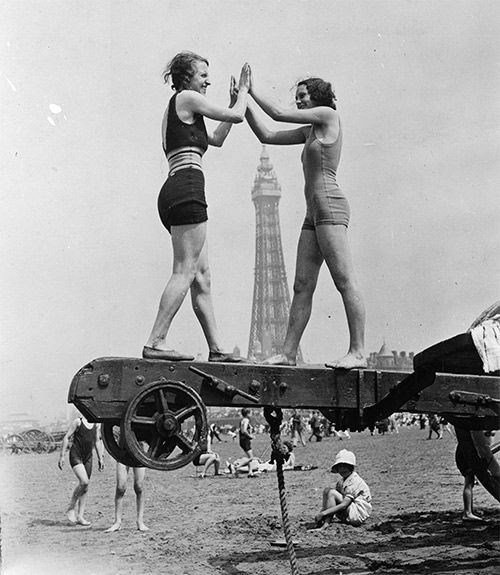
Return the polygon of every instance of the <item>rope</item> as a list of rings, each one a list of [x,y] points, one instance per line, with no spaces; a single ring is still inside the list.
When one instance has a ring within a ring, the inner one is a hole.
[[[270,433],[273,456],[276,462],[277,470],[278,486],[285,539],[291,568],[291,575],[299,575],[297,560],[293,543],[290,521],[289,520],[283,469],[284,453],[284,449],[280,435],[280,430],[282,419],[282,411],[278,408],[264,408],[264,414],[266,419],[270,426]]]

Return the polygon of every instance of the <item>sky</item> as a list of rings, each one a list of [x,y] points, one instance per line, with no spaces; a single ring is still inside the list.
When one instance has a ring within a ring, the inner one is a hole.
[[[367,306],[366,351],[378,351],[384,340],[390,349],[416,352],[467,329],[474,318],[500,296],[499,225],[500,16],[497,1],[423,0],[182,0],[88,0],[14,1],[0,6],[0,198],[2,276],[0,280],[1,418],[22,411],[44,420],[66,412],[68,387],[74,374],[90,360],[104,356],[139,357],[155,317],[160,296],[172,268],[171,242],[156,213],[156,198],[168,172],[161,145],[161,119],[172,90],[163,84],[162,73],[168,60],[181,50],[192,50],[209,59],[212,84],[206,97],[222,106],[228,104],[229,78],[248,60],[256,82],[270,97],[292,106],[294,83],[314,74],[334,83],[344,130],[344,144],[338,179],[352,206],[349,234],[356,272]],[[215,312],[225,348],[248,350],[255,253],[255,212],[250,195],[262,148],[246,124],[235,125],[222,149],[211,148],[204,157],[209,219],[209,245]],[[348,335],[342,303],[326,269],[321,270],[312,316],[301,345],[305,360],[314,364],[331,360],[347,351]],[[280,206],[281,231],[288,282],[292,287],[297,241],[305,211],[300,146],[267,147],[282,191]],[[208,349],[187,299],[174,321],[168,340],[170,347],[205,357]],[[281,127],[264,117],[269,127]]]

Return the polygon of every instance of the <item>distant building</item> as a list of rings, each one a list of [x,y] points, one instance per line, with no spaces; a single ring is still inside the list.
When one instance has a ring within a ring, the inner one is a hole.
[[[368,368],[373,369],[401,371],[413,371],[413,362],[414,352],[399,351],[393,350],[389,352],[385,340],[378,352],[371,352],[368,358]]]

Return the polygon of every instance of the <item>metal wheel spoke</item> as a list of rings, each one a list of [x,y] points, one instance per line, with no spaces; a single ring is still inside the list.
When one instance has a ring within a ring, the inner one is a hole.
[[[191,405],[181,409],[175,413],[175,415],[179,422],[183,422],[186,419],[192,415],[194,415],[198,409],[198,406],[194,405]]]
[[[178,432],[176,435],[177,441],[177,445],[183,452],[184,453],[188,453],[194,450],[195,446],[195,443],[194,443],[187,438],[182,432]]]
[[[161,447],[161,449],[159,455],[160,457],[164,456],[166,458],[174,451],[176,444],[175,439],[169,438],[169,439],[164,441]]]
[[[143,425],[155,425],[156,421],[153,417],[148,417],[137,415],[133,415],[131,419],[131,422]]]
[[[163,389],[158,389],[154,394],[155,403],[158,411],[161,413],[166,413],[168,410],[168,403],[165,394],[165,390]]]
[[[162,438],[160,435],[156,435],[151,443],[150,442],[149,448],[147,452],[148,456],[155,458],[157,455],[162,442]]]

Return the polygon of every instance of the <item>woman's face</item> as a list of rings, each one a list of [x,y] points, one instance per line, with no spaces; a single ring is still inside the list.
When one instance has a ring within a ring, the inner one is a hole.
[[[297,87],[295,98],[295,102],[298,109],[306,109],[310,108],[315,107],[315,103],[312,101],[307,89],[306,85],[302,84]]]
[[[200,93],[204,95],[206,94],[207,87],[210,85],[208,73],[208,66],[206,62],[200,61],[194,61],[192,65],[193,75],[188,85],[188,89],[193,90]]]

